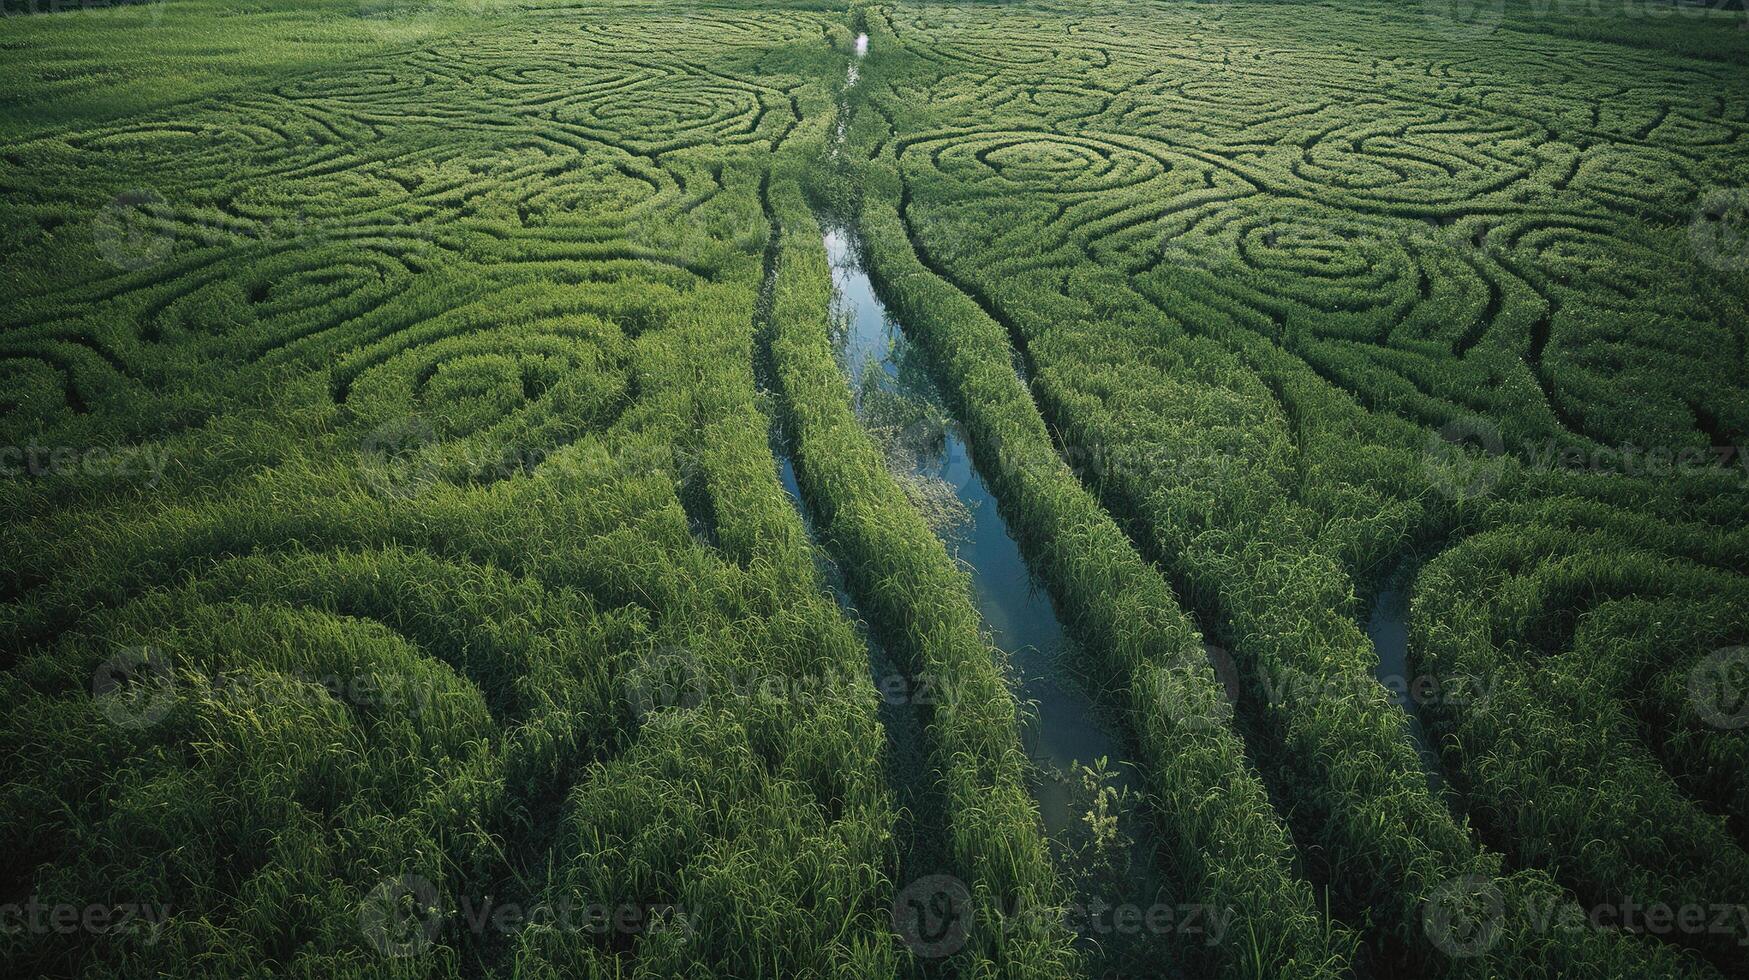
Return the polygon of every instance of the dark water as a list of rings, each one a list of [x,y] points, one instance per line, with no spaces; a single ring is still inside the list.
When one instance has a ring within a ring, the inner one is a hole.
[[[1151,811],[1131,800],[1118,804],[1118,847],[1095,846],[1085,820],[1092,794],[1083,786],[1076,766],[1104,762],[1104,788],[1137,791],[1116,724],[1101,714],[1069,666],[1076,659],[1050,601],[1032,577],[991,493],[973,466],[964,433],[950,417],[932,383],[927,358],[910,344],[876,295],[850,232],[819,214],[837,302],[834,340],[864,428],[888,452],[889,468],[921,490],[939,534],[969,574],[975,603],[993,642],[1008,655],[1012,690],[1032,708],[1021,737],[1036,774],[1030,787],[1057,850],[1060,871],[1081,907],[1158,902],[1166,892],[1155,872]],[[1092,964],[1141,963],[1144,971],[1119,967],[1099,975],[1156,975],[1169,957],[1156,938],[1089,935],[1088,923],[1073,918],[1065,923],[1079,935]],[[921,766],[921,720],[888,707],[882,711],[897,748],[911,743],[911,766]],[[855,58],[847,72],[829,157],[837,157],[845,135],[849,93],[859,80]],[[911,870],[926,869],[929,827],[912,827]],[[783,468],[784,484],[800,500],[787,458]],[[931,781],[924,779],[901,797],[926,794]],[[867,54],[867,35],[856,41],[856,58]],[[892,669],[890,662],[875,661],[875,674]]]
[[[1023,732],[1028,753],[1043,775],[1035,789],[1046,827],[1055,834],[1078,827],[1080,819],[1068,781],[1076,763],[1090,764],[1103,757],[1115,768],[1126,755],[1120,740],[1068,667],[1070,644],[1050,602],[1029,571],[993,497],[975,469],[961,429],[945,417],[918,350],[911,347],[874,292],[850,234],[826,224],[825,243],[845,324],[840,341],[845,366],[863,412],[877,395],[885,403],[901,398],[932,407],[944,421],[938,437],[917,439],[930,450],[903,458],[915,475],[943,482],[966,513],[964,521],[944,530],[944,538],[970,574],[975,602],[996,645],[1009,655],[1018,696],[1035,704],[1036,716]],[[1130,772],[1119,768],[1116,785],[1126,785]]]
[[[1428,736],[1422,716],[1422,708],[1427,699],[1440,696],[1428,679],[1416,676],[1407,661],[1407,632],[1408,596],[1400,572],[1374,599],[1365,628],[1379,656],[1375,675],[1390,694],[1393,703],[1404,710],[1406,726],[1427,771],[1430,787],[1439,792],[1443,784],[1438,757]]]

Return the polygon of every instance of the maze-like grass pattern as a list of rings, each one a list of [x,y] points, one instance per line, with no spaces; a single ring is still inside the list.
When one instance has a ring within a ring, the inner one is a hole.
[[[1745,635],[1740,615],[1748,492],[1735,446],[1749,430],[1741,242],[1731,238],[1732,198],[1749,178],[1749,85],[1734,65],[1508,30],[1457,38],[1435,18],[1328,7],[1238,3],[1124,5],[1072,11],[971,4],[889,5],[866,13],[876,50],[850,130],[871,185],[896,194],[896,227],[921,263],[1002,325],[1057,449],[1167,575],[1206,632],[1231,649],[1245,680],[1248,741],[1289,814],[1312,882],[1330,887],[1335,916],[1364,932],[1364,969],[1513,974],[1666,970],[1740,970],[1741,925],[1665,933],[1666,951],[1585,929],[1556,942],[1525,913],[1539,902],[1616,910],[1626,902],[1740,906],[1749,876],[1741,801],[1726,769],[1742,738],[1697,692]],[[1373,673],[1358,602],[1395,566],[1413,572],[1412,667],[1448,685],[1483,684],[1489,697],[1429,706],[1455,796],[1430,795]],[[1505,906],[1487,947],[1452,957],[1424,921],[1455,889]],[[981,336],[947,314],[930,326],[950,349]],[[1633,958],[1686,950],[1654,967]]]
[[[893,92],[894,106],[930,106],[928,113],[906,112],[893,140],[902,171],[929,195],[931,246],[947,261],[1024,262],[998,271],[1044,278],[1089,258],[1123,273],[1170,317],[1186,292],[1223,319],[1273,337],[1355,396],[1435,425],[1481,410],[1530,437],[1685,445],[1697,441],[1696,415],[1742,431],[1741,294],[1719,289],[1726,257],[1695,253],[1701,191],[1739,186],[1745,161],[1744,81],[1730,67],[1504,33],[1466,45],[1442,45],[1431,30],[1389,36],[1357,17],[1328,13],[1347,39],[1320,43],[1291,6],[1240,4],[1127,9],[1117,14],[1042,16],[975,6],[907,7],[894,24],[900,41],[939,70],[939,79],[908,78]],[[930,134],[925,119],[939,119],[951,128]]]
[[[7,483],[8,525],[20,542],[6,563],[7,694],[6,889],[50,903],[141,902],[169,909],[157,932],[102,941],[25,931],[4,940],[9,973],[186,973],[337,975],[876,975],[894,972],[889,844],[893,819],[864,648],[823,589],[768,452],[768,419],[754,401],[750,336],[768,226],[757,195],[765,160],[822,105],[830,21],[807,13],[534,6],[476,30],[105,123],[43,132],[8,147],[0,173],[9,215],[5,249],[25,261],[7,283],[0,346],[7,446],[149,448],[158,467],[39,469]],[[468,927],[463,902],[566,915],[557,924]],[[636,916],[633,927],[595,928],[590,908]]]
[[[820,198],[894,215],[890,242],[1000,325],[1024,379],[1023,414],[1077,472],[1045,487],[1095,515],[1040,564],[1109,575],[1091,634],[1117,644],[1195,632],[1229,648],[1241,677],[1235,724],[1169,773],[1199,787],[1237,773],[1254,814],[1166,799],[1159,818],[1250,843],[1163,859],[1168,875],[1292,919],[1267,947],[1317,956],[1307,975],[1742,975],[1740,922],[1706,933],[1548,932],[1526,919],[1557,907],[1743,904],[1749,869],[1743,730],[1703,696],[1749,637],[1743,466],[1634,464],[1623,443],[1676,454],[1741,442],[1749,427],[1745,262],[1730,234],[1749,175],[1749,84],[1736,64],[1661,51],[1669,35],[1579,41],[1567,20],[1476,35],[1356,3],[919,4],[822,10],[644,4],[483,7],[460,32],[410,27],[408,41],[223,87],[202,79],[136,111],[57,123],[10,119],[1,158],[0,445],[22,451],[3,491],[10,535],[0,597],[9,774],[0,804],[0,896],[70,904],[155,901],[171,911],[151,942],[10,933],[0,948],[15,973],[360,975],[725,976],[1050,975],[1072,961],[1051,924],[976,938],[971,955],[924,967],[892,934],[896,812],[863,644],[821,585],[806,535],[774,475],[755,339],[783,256],[771,183],[820,162]],[[931,762],[959,799],[1002,802],[956,815],[969,880],[1040,894],[1041,840],[986,847],[989,829],[1024,826],[1008,701],[994,696],[952,715],[954,742],[998,748]],[[1452,794],[1435,795],[1373,670],[1360,601],[1407,564],[1415,669],[1489,694],[1427,708]],[[680,909],[686,928],[420,930],[430,908],[484,899]],[[1133,712],[1170,711],[1190,670],[1153,648],[1122,650]],[[1505,906],[1494,945],[1468,956],[1426,923],[1454,895]],[[935,554],[858,500],[838,548],[891,548],[932,571]],[[924,659],[980,652],[964,602],[931,606],[956,637],[908,636]],[[911,565],[874,553],[858,571],[900,613],[940,599],[882,577]],[[1269,975],[1239,940],[1183,961]],[[1163,773],[1180,718],[1131,725]],[[839,92],[852,24],[875,37],[854,90]],[[1122,527],[1130,563],[1070,552]],[[748,695],[799,677],[805,697]]]

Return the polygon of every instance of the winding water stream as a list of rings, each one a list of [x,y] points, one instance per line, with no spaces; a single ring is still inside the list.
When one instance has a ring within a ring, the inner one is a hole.
[[[1117,807],[1120,852],[1088,849],[1090,793],[1078,767],[1105,760],[1103,787],[1136,790],[1119,726],[1100,711],[1070,668],[1077,658],[1048,598],[1040,591],[990,491],[973,465],[965,434],[936,392],[925,352],[911,343],[876,294],[851,230],[827,214],[817,214],[830,264],[834,298],[833,340],[861,422],[875,442],[887,451],[889,469],[908,486],[970,577],[975,604],[993,641],[1007,656],[1014,695],[1031,706],[1021,734],[1034,771],[1030,787],[1059,859],[1064,880],[1085,904],[1157,902],[1163,893],[1152,854],[1152,812],[1134,802]],[[929,873],[938,868],[945,828],[930,823],[947,818],[927,771],[922,718],[906,698],[883,697],[880,712],[890,748],[889,774],[906,816],[899,831],[906,875]],[[850,94],[860,75],[853,58],[838,97],[840,115],[826,153],[837,158],[845,138]],[[774,439],[783,484],[812,533],[812,526],[786,443]],[[869,643],[871,674],[883,692],[891,691],[899,671],[878,644]],[[1098,959],[1150,941],[1082,935]],[[829,562],[824,569],[849,617],[859,616]],[[859,34],[854,48],[858,59],[868,52],[868,36]]]
[[[1105,758],[1115,767],[1126,754],[1119,738],[1069,670],[1070,644],[1048,598],[1040,592],[992,495],[973,466],[962,429],[940,409],[942,402],[929,382],[922,351],[911,345],[875,293],[850,232],[822,217],[834,285],[847,328],[840,340],[844,364],[866,425],[879,433],[885,420],[873,416],[874,392],[888,405],[895,400],[935,410],[932,417],[943,420],[938,431],[925,422],[911,425],[896,435],[906,443],[889,457],[909,469],[910,476],[945,487],[957,502],[960,520],[943,535],[971,576],[975,602],[996,644],[1011,657],[1017,695],[1036,705],[1036,716],[1024,731],[1027,751],[1044,776],[1035,789],[1045,824],[1054,834],[1069,831],[1081,820],[1068,781],[1075,765]],[[1120,785],[1128,777],[1127,769],[1118,771]]]
[[[1388,691],[1393,703],[1404,711],[1405,724],[1427,772],[1429,785],[1437,794],[1442,791],[1443,781],[1439,759],[1427,732],[1421,713],[1422,700],[1430,695],[1425,685],[1411,673],[1407,657],[1407,631],[1408,597],[1403,580],[1408,576],[1399,570],[1373,600],[1366,625],[1366,631],[1380,657],[1375,676]]]
[[[834,338],[861,419],[878,442],[886,442],[891,468],[932,500],[951,495],[947,518],[935,514],[944,540],[970,575],[975,603],[995,644],[1008,655],[1014,693],[1034,708],[1023,730],[1023,743],[1038,773],[1032,788],[1047,830],[1059,840],[1073,839],[1084,830],[1087,794],[1079,788],[1077,767],[1106,759],[1110,787],[1133,788],[1132,772],[1118,728],[1099,709],[1070,668],[1075,655],[1056,612],[1032,575],[994,497],[974,467],[963,428],[950,416],[933,384],[926,354],[906,337],[875,292],[852,230],[828,215],[817,214],[830,264],[840,331]],[[860,77],[858,62],[869,50],[869,36],[859,33],[839,97],[840,117],[829,153],[836,156],[844,140],[850,95]]]

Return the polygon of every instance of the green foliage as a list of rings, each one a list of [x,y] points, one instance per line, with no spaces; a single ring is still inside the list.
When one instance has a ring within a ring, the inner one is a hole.
[[[38,976],[1064,977],[1115,967],[1064,919],[1072,894],[1140,873],[1230,924],[1212,941],[1172,934],[1116,969],[1217,977],[1742,977],[1742,918],[1671,931],[1597,918],[1624,907],[1741,908],[1749,901],[1749,652],[1749,471],[1735,447],[1749,434],[1749,109],[1741,12],[1661,4],[1100,0],[1095,4],[384,0],[8,4],[0,96],[0,504],[9,534],[1,570],[0,915],[75,912],[79,927],[0,928],[5,973]],[[1031,797],[1016,694],[950,549],[959,501],[908,471],[955,425],[1121,727],[1136,790],[1119,792],[1104,759],[1079,774],[1086,848],[1055,856]],[[941,396],[941,405],[869,379],[854,392],[834,354],[830,273],[812,207],[855,225],[871,275]],[[1442,690],[1421,706],[1445,785],[1435,789],[1361,623],[1368,598],[1402,568],[1410,669]],[[967,941],[938,956],[896,927],[917,875],[958,880],[971,900]],[[849,610],[914,686],[919,792],[902,792],[867,642]],[[1132,866],[1126,812],[1156,815],[1154,868]],[[785,494],[769,435],[784,429],[808,520]]]
[[[8,247],[36,257],[6,280],[6,445],[45,448],[4,485],[8,528],[20,532],[5,564],[5,756],[6,897],[77,909],[137,903],[163,912],[151,931],[7,931],[0,957],[17,974],[845,976],[893,974],[903,951],[892,935],[895,812],[864,647],[819,580],[805,530],[778,483],[754,389],[751,329],[767,230],[757,192],[761,156],[826,100],[775,63],[807,68],[825,20],[808,13],[674,17],[652,7],[567,12],[563,37],[536,23],[394,46],[299,74],[265,55],[226,100],[188,103],[167,79],[158,110],[116,105],[117,123],[63,122],[8,149]],[[618,97],[628,44],[653,53]]]
[[[1498,786],[1465,798],[1488,848],[1429,786],[1400,716],[1373,677],[1377,657],[1357,623],[1356,593],[1416,548],[1443,548],[1496,521],[1492,501],[1589,498],[1663,517],[1722,568],[1742,568],[1742,539],[1719,536],[1746,504],[1740,473],[1691,463],[1646,473],[1550,461],[1623,458],[1598,447],[1651,442],[1669,459],[1748,431],[1740,358],[1744,291],[1688,227],[1701,187],[1746,173],[1740,150],[1702,151],[1663,126],[1692,118],[1734,133],[1742,122],[1683,81],[1689,71],[1739,90],[1728,71],[1642,54],[1642,97],[1614,104],[1615,118],[1573,119],[1567,90],[1542,88],[1513,102],[1510,61],[1563,49],[1562,42],[1500,33],[1451,62],[1433,24],[1391,36],[1391,58],[1361,56],[1381,29],[1359,13],[1321,10],[1315,30],[1292,5],[1155,5],[1067,12],[1021,7],[887,6],[868,12],[873,48],[847,130],[861,174],[861,228],[887,301],[927,340],[985,471],[1072,618],[1121,595],[1109,578],[1082,593],[1062,568],[1075,556],[1139,549],[1237,662],[1238,719],[1275,799],[1286,801],[1305,875],[1328,888],[1335,917],[1364,934],[1363,961],[1430,974],[1531,976],[1706,972],[1682,945],[1733,971],[1730,933],[1667,935],[1665,946],[1597,928],[1552,929],[1524,909],[1580,913],[1620,894],[1630,855],[1688,854],[1679,867],[1630,885],[1629,900],[1729,904],[1743,900],[1734,843],[1675,788],[1659,799],[1625,800],[1656,765],[1586,776],[1527,764],[1528,745],[1562,730],[1502,709],[1513,738],[1456,753]],[[1428,923],[1455,883],[1472,883],[1509,910],[1483,948],[1456,952]],[[1593,759],[1636,732],[1591,721],[1572,728]],[[1122,647],[1098,636],[1137,619],[1131,604],[1087,617],[1092,649]],[[1635,816],[1662,808],[1664,844],[1646,847]],[[1506,801],[1549,822],[1523,841],[1519,819],[1499,816]],[[1104,523],[1117,539],[1102,546],[1053,544]],[[1716,747],[1688,764],[1687,786],[1727,757]],[[1598,538],[1604,567],[1624,561],[1623,538]],[[1451,681],[1455,655],[1425,662],[1435,676]],[[1658,178],[1621,185],[1602,171],[1654,173]],[[1445,606],[1433,606],[1425,629],[1445,628]],[[1424,588],[1443,597],[1459,585],[1443,577]],[[1570,634],[1542,625],[1556,652]]]
[[[1015,699],[1005,686],[996,651],[985,638],[963,574],[890,473],[883,454],[857,420],[825,328],[830,315],[829,272],[818,226],[810,215],[794,175],[774,181],[767,198],[775,233],[781,235],[773,286],[767,343],[788,429],[795,440],[798,481],[818,517],[820,532],[881,640],[911,677],[929,677],[943,694],[927,710],[928,753],[942,786],[949,839],[943,848],[953,871],[963,878],[975,904],[963,969],[968,976],[1063,976],[1075,959],[1052,911],[1062,900],[1034,805],[1023,788],[1026,760],[1019,743]]]

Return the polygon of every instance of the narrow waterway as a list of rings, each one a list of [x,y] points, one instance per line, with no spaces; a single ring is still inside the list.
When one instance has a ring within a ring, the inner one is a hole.
[[[1392,702],[1404,711],[1405,724],[1427,772],[1429,784],[1436,794],[1442,792],[1443,784],[1440,761],[1428,735],[1422,716],[1422,707],[1428,698],[1441,695],[1429,679],[1416,677],[1410,668],[1407,655],[1407,630],[1408,598],[1404,572],[1400,570],[1390,578],[1373,601],[1365,629],[1379,656],[1375,676],[1390,694]]]
[[[867,55],[869,47],[869,36],[865,33],[859,33],[855,39],[854,56],[848,64],[845,80],[837,95],[837,116],[828,152],[831,157],[836,158],[840,152],[847,133],[849,110],[848,102],[851,91],[859,80],[859,60]]]
[[[836,303],[835,342],[863,424],[888,452],[889,465],[925,503],[940,534],[970,576],[974,600],[994,643],[1007,655],[1016,695],[1033,707],[1021,735],[1036,772],[1033,789],[1046,828],[1058,842],[1076,841],[1084,834],[1091,793],[1081,780],[1082,768],[1104,762],[1105,787],[1134,790],[1133,774],[1118,728],[1098,707],[1071,668],[1076,658],[1050,600],[1031,573],[995,499],[976,470],[963,429],[951,416],[934,386],[925,353],[911,342],[875,292],[852,229],[826,214],[817,214],[830,264]],[[850,99],[860,77],[858,61],[869,53],[869,35],[859,33],[838,100],[840,115],[830,153],[836,156],[845,137]],[[1146,836],[1135,826],[1124,827],[1136,837]],[[1124,824],[1137,823],[1130,811]]]
[[[1018,696],[1036,705],[1036,716],[1024,731],[1028,752],[1042,776],[1036,790],[1044,822],[1053,834],[1072,832],[1082,820],[1075,790],[1075,766],[1107,758],[1122,786],[1130,773],[1119,765],[1127,752],[1070,668],[1070,644],[1050,602],[1030,572],[994,498],[973,466],[962,429],[948,417],[930,382],[922,351],[910,345],[875,293],[850,232],[821,216],[844,332],[837,338],[860,416],[876,439],[887,443],[890,461],[905,469],[915,485],[933,485],[957,503],[942,535],[970,575],[975,602],[996,645],[1009,655]]]
[[[1052,841],[1060,875],[1080,907],[1095,909],[1131,903],[1143,908],[1160,901],[1167,892],[1157,873],[1152,812],[1143,805],[1120,725],[1099,708],[1073,667],[1087,660],[1076,655],[1050,600],[1033,576],[991,493],[974,467],[966,436],[935,388],[925,350],[911,342],[877,296],[852,228],[827,214],[817,213],[830,265],[834,297],[832,337],[863,428],[886,453],[888,465],[969,575],[974,601],[990,637],[1007,657],[1012,692],[1030,707],[1020,734],[1033,769],[1030,788]],[[1111,966],[1130,958],[1157,966],[1163,956],[1155,939],[1092,934],[1102,931],[1072,917],[1067,924],[1080,935],[1093,959]],[[827,152],[831,160],[841,156],[860,59],[870,50],[868,36],[859,35],[837,102],[839,114]],[[1089,817],[1099,796],[1116,792],[1127,794],[1104,812],[1116,818],[1116,836],[1095,835]],[[785,460],[784,483],[796,494],[794,478]],[[917,719],[891,716],[888,724],[915,725]],[[1089,781],[1087,766],[1096,766],[1098,775]]]

